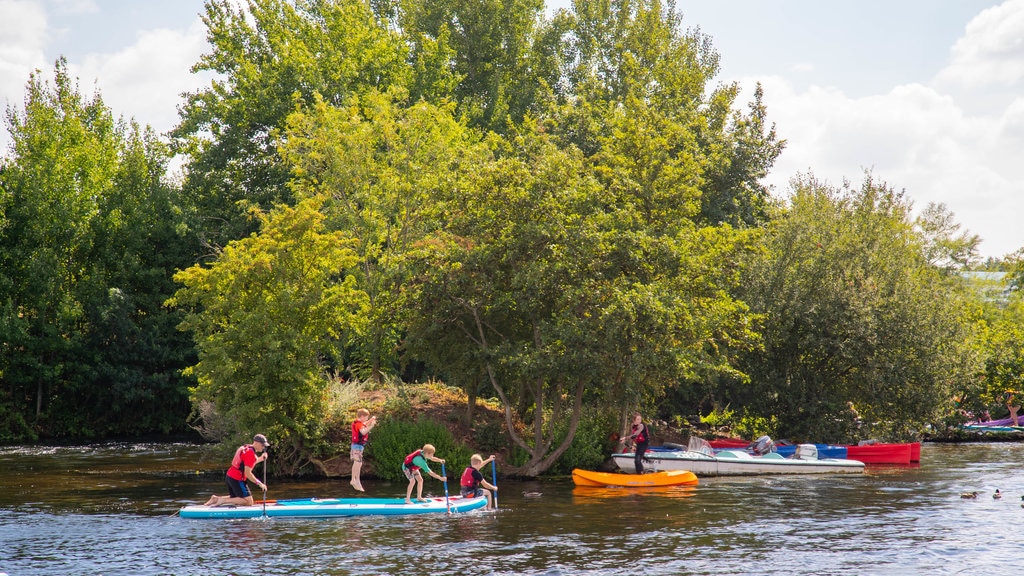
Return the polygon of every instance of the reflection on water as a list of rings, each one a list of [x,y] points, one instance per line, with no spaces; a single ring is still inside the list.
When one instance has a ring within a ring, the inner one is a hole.
[[[919,468],[871,468],[863,475],[764,477],[701,479],[699,486],[643,489],[574,487],[568,479],[525,482],[499,481],[499,510],[451,516],[365,517],[342,519],[269,519],[222,521],[183,520],[174,514],[182,505],[204,501],[211,492],[223,492],[223,462],[208,460],[199,447],[188,445],[109,444],[83,447],[0,447],[0,571],[13,576],[40,574],[320,574],[325,575],[422,573],[537,574],[1006,574],[1021,545],[1016,526],[1024,520],[1024,477],[1017,474],[1024,444],[924,445]],[[346,479],[284,483],[270,480],[271,498],[353,496]],[[403,496],[405,485],[366,481],[369,497]],[[428,480],[425,492],[443,495],[442,484]],[[980,491],[978,500],[961,500],[960,491]],[[1005,496],[998,501],[991,497],[997,487]]]

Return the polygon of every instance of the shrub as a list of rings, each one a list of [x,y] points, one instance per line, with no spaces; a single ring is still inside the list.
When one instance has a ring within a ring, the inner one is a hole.
[[[609,438],[616,425],[614,417],[594,411],[585,411],[580,420],[576,433],[570,446],[549,471],[553,474],[570,474],[573,468],[594,469],[602,464],[610,453]],[[562,422],[562,428],[559,432],[559,443],[568,431],[568,422]]]
[[[490,422],[476,428],[474,432],[474,440],[475,444],[482,452],[486,452],[485,456],[491,454],[497,453],[509,445],[509,440],[503,425],[497,422]]]

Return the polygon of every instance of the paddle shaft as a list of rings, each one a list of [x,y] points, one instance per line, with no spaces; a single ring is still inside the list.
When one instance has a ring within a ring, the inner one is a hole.
[[[496,465],[494,460],[491,461],[492,475],[492,484],[494,485],[495,489],[492,496],[493,498],[493,505],[495,509],[497,509],[498,503],[497,485],[496,478]]]
[[[451,509],[450,505],[448,488],[447,477],[445,467],[445,463],[443,462],[441,463],[442,471],[442,476],[444,479],[443,483],[444,485],[445,499],[447,511],[448,514],[451,514]]]
[[[263,462],[264,463],[263,478],[263,516],[266,517],[266,511],[267,489],[266,483],[267,475],[267,459],[265,458]]]

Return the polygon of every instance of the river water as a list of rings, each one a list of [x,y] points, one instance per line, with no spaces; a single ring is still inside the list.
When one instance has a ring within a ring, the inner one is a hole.
[[[187,520],[175,516],[181,506],[204,501],[211,492],[224,493],[221,465],[205,461],[200,447],[184,444],[108,444],[79,447],[0,447],[0,572],[9,575],[223,575],[524,574],[549,575],[588,574],[894,574],[1014,574],[1022,547],[1024,476],[1020,471],[1024,445],[1001,443],[970,444],[924,444],[919,468],[870,468],[862,475],[702,479],[698,487],[646,490],[574,488],[570,480],[499,481],[499,512],[339,519]],[[353,496],[346,480],[283,483],[270,480],[270,498]],[[365,480],[369,497],[403,497],[405,486]],[[424,494],[444,495],[442,484],[428,478]],[[963,491],[980,491],[977,499],[961,499]],[[1005,496],[992,499],[996,488]]]

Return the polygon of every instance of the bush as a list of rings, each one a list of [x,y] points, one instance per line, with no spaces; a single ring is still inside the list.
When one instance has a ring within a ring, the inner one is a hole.
[[[474,441],[477,446],[485,456],[496,453],[509,446],[510,442],[502,424],[497,422],[489,422],[476,428],[474,432]]]
[[[452,435],[443,424],[425,418],[421,418],[415,422],[392,420],[383,421],[374,429],[366,457],[375,464],[376,473],[381,478],[389,481],[404,482],[405,478],[401,470],[402,463],[407,455],[421,448],[425,444],[433,444],[437,451],[435,456],[446,460],[446,471],[449,476],[449,482],[466,467],[473,452],[467,447],[456,442]],[[438,473],[442,472],[440,466],[432,464],[431,469]]]
[[[611,436],[616,426],[615,418],[608,414],[602,414],[595,411],[585,411],[580,420],[576,433],[570,446],[549,471],[552,474],[570,474],[573,468],[595,469],[603,463],[612,450],[609,446]],[[559,443],[568,431],[568,422],[562,422],[563,430],[559,430]]]

